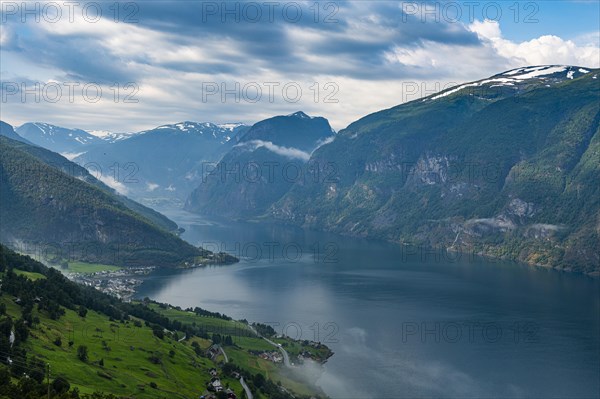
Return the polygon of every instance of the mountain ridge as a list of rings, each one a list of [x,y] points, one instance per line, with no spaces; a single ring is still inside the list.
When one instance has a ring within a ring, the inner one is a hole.
[[[547,76],[539,75],[529,79],[522,85],[505,85],[475,92],[465,89],[466,84],[430,96],[368,115],[354,122],[338,133],[335,141],[316,150],[310,161],[316,163],[335,162],[340,172],[335,181],[327,184],[296,184],[268,210],[269,217],[284,222],[351,235],[365,236],[424,246],[438,246],[490,256],[509,258],[533,264],[595,274],[600,270],[598,254],[599,196],[592,183],[600,177],[598,157],[599,85],[597,77],[600,70],[588,69],[578,75],[572,70],[584,68],[545,66],[519,69],[513,74],[550,71]],[[489,78],[478,80],[490,86],[498,82]]]
[[[161,227],[171,221],[153,211],[146,209],[147,218],[131,209],[131,201],[125,201],[93,181],[88,175],[70,174],[59,168],[47,164],[48,158],[44,160],[32,155],[40,151],[43,156],[48,157],[47,150],[35,146],[24,152],[23,147],[28,145],[0,136],[0,174],[2,182],[0,216],[0,239],[4,242],[26,242],[34,245],[58,249],[61,255],[54,260],[61,263],[65,259],[130,267],[135,266],[181,267],[208,262],[233,262],[235,258],[220,254],[214,254],[191,245]],[[139,203],[136,208],[145,210]]]

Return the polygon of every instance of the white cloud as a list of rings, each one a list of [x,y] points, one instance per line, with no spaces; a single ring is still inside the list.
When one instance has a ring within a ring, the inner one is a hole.
[[[129,191],[127,187],[122,183],[116,180],[111,176],[103,175],[104,174],[100,174],[96,175],[96,177],[105,184],[111,188],[112,188],[118,193],[122,195],[127,195]]]
[[[71,161],[72,160],[81,155],[85,153],[86,152],[64,152],[60,154]]]
[[[147,182],[146,185],[146,191],[152,192],[153,191],[160,187],[159,185],[155,183]]]
[[[270,151],[279,155],[292,159],[299,159],[303,161],[308,161],[310,158],[310,154],[301,150],[295,148],[280,146],[276,145],[269,141],[256,140],[253,140],[236,146],[250,147],[254,150],[260,148],[265,148]]]
[[[561,64],[568,65],[576,65],[595,68],[600,67],[600,50],[597,40],[595,44],[588,38],[587,43],[578,45],[574,41],[566,40],[554,35],[546,35],[527,41],[516,43],[503,38],[498,21],[475,21],[467,28],[477,34],[484,44],[492,48],[496,54],[508,61],[514,67],[533,65]]]
[[[41,23],[30,27],[32,37],[58,36],[71,45],[87,43],[86,47],[99,49],[117,70],[136,83],[140,90],[133,96],[137,103],[114,102],[112,82],[102,82],[103,97],[98,103],[85,102],[79,85],[72,103],[64,96],[60,102],[22,102],[17,94],[3,105],[3,119],[12,124],[26,123],[31,116],[55,124],[92,130],[139,131],[166,123],[165,114],[171,120],[190,120],[220,122],[242,121],[251,124],[274,115],[284,115],[299,110],[325,116],[337,131],[364,115],[430,94],[450,86],[481,79],[520,66],[552,64],[572,64],[590,68],[600,66],[599,33],[595,32],[570,40],[548,35],[521,42],[504,39],[499,23],[491,21],[475,21],[468,25],[457,23],[448,25],[398,24],[388,7],[380,10],[362,2],[347,3],[338,16],[343,23],[330,26],[336,29],[321,30],[316,26],[292,24],[279,31],[284,36],[286,49],[293,49],[290,55],[274,62],[263,54],[251,52],[233,35],[187,35],[184,28],[179,32],[150,25],[116,23],[107,18],[91,25],[78,16],[73,23]],[[24,53],[2,49],[2,72],[4,80],[22,82],[21,73],[37,81],[85,79],[87,75],[71,77],[68,68],[60,70],[61,65],[52,58],[46,63],[26,60]],[[230,95],[224,100],[220,92],[206,99],[202,97],[203,85],[214,82],[231,90],[236,82],[243,88],[254,83],[262,87],[262,98],[256,103],[245,100],[243,91],[237,90],[237,99]],[[286,102],[281,89],[288,82],[299,83],[303,92],[299,102]],[[3,24],[1,43],[20,37],[18,29],[7,34]],[[276,82],[280,84],[274,91],[274,101],[270,101],[266,82]],[[337,88],[329,101],[325,101],[334,91],[324,88],[330,82]],[[132,92],[121,88],[121,98]],[[292,157],[303,158],[304,154],[292,153]],[[243,68],[234,67],[244,58]]]

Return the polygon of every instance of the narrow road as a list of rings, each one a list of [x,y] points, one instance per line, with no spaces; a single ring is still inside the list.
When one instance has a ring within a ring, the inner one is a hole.
[[[228,359],[227,355],[224,350],[220,345],[219,348],[219,349],[223,355],[225,359],[225,363],[228,363]]]
[[[182,342],[183,341],[186,339],[187,339],[187,335],[184,336],[184,337],[178,340],[178,342]]]
[[[259,337],[263,339],[272,345],[278,348],[282,354],[284,362],[284,365],[289,368],[292,367],[291,363],[289,359],[289,356],[287,352],[281,345],[274,342],[264,337],[260,334],[258,332],[252,325],[248,325],[249,328]]]
[[[270,340],[264,337],[262,337],[263,339],[272,345],[278,348],[282,354],[284,362],[284,365],[289,368],[292,367],[291,362],[290,364],[289,356],[287,352],[281,345]]]
[[[253,399],[253,395],[244,380],[243,375],[239,380],[245,392],[248,399]]]

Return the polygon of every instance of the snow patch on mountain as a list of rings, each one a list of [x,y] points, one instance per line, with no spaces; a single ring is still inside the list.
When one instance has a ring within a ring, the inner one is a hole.
[[[469,83],[457,86],[434,96],[422,101],[435,100],[448,96],[469,87],[478,87],[492,83],[495,83],[489,87],[515,86],[528,80],[533,79],[538,79],[545,80],[551,77],[555,79],[557,74],[561,74],[565,72],[564,78],[569,79],[575,79],[577,73],[584,74],[590,72],[584,69],[567,66],[537,66],[535,67],[519,68],[506,72],[499,76],[477,82]]]
[[[217,127],[218,127],[225,130],[232,131],[237,128],[244,126],[247,126],[243,123],[227,123],[223,124],[218,124]]]
[[[295,117],[305,119],[312,119],[314,118],[301,111],[297,111],[297,112],[287,115],[289,117]]]
[[[106,130],[87,130],[86,132],[94,136],[111,143],[127,139],[137,134],[138,133],[132,132],[114,132]]]

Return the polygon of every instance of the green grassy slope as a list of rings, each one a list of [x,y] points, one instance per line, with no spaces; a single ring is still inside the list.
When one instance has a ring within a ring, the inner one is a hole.
[[[55,381],[66,381],[71,392],[75,390],[82,396],[99,392],[125,398],[197,398],[208,393],[207,384],[211,380],[210,370],[215,367],[223,385],[242,398],[242,387],[234,371],[244,376],[257,399],[292,398],[276,384],[281,383],[299,398],[320,393],[309,384],[299,380],[281,366],[259,358],[252,350],[275,350],[243,322],[234,321],[225,316],[196,308],[193,312],[151,302],[125,303],[90,288],[74,284],[56,271],[0,245],[0,397],[14,399],[46,397],[47,364],[50,366],[51,394],[52,399],[72,397],[59,395],[64,384]],[[206,351],[213,344],[221,344],[229,357],[227,364],[222,355],[212,356]],[[303,344],[286,338],[284,344],[298,346]],[[11,334],[16,338],[10,343]]]

